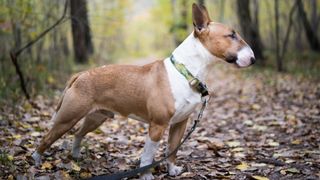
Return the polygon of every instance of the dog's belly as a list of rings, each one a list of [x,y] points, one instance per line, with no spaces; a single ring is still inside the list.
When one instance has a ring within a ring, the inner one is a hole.
[[[168,58],[164,61],[167,72],[170,84],[171,91],[173,95],[175,102],[175,112],[173,116],[170,121],[170,124],[174,124],[182,121],[187,119],[189,115],[193,112],[196,107],[201,101],[201,95],[197,92],[193,90],[190,86],[188,82],[183,75],[180,74],[171,63],[170,59]]]
[[[148,121],[143,118],[138,116],[134,114],[129,114],[128,117],[129,118],[139,121],[146,123],[148,123]]]

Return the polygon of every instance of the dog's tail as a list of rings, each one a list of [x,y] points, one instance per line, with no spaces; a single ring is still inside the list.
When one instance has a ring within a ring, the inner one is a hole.
[[[82,73],[78,73],[76,74],[75,74],[71,77],[67,83],[67,85],[63,92],[61,97],[58,103],[55,113],[58,112],[62,104],[64,97],[64,96],[66,92],[73,84],[78,78]]]

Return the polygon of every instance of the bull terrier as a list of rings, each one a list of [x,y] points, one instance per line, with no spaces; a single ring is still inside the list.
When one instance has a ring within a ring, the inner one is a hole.
[[[41,154],[58,139],[75,125],[80,119],[84,118],[84,122],[75,135],[72,153],[74,157],[79,157],[80,145],[81,141],[87,133],[94,130],[109,118],[113,118],[113,113],[117,113],[143,121],[149,124],[148,132],[140,162],[141,167],[152,163],[160,141],[165,131],[169,127],[168,147],[166,151],[171,152],[180,143],[186,128],[188,117],[201,101],[201,93],[198,88],[199,82],[204,82],[212,64],[219,60],[225,61],[239,67],[247,67],[254,63],[255,59],[253,51],[234,29],[222,24],[211,21],[208,12],[204,6],[193,4],[192,11],[194,30],[173,52],[171,56],[163,60],[154,62],[143,66],[127,65],[109,65],[96,68],[76,74],[69,80],[53,117],[54,124],[50,130],[43,138],[32,156],[37,166],[41,164]],[[183,168],[175,165],[176,153],[167,159],[169,175],[174,176],[179,175]],[[150,171],[140,175],[141,179],[148,180],[155,179]],[[182,66],[184,70],[189,72],[193,79],[191,80],[178,68],[177,64]],[[190,82],[196,79],[196,83]]]

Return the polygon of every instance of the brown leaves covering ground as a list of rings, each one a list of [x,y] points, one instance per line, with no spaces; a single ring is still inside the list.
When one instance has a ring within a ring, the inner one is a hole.
[[[185,171],[180,176],[174,177],[168,176],[164,164],[153,170],[156,179],[316,179],[320,179],[320,85],[317,81],[270,72],[248,72],[219,65],[212,70],[208,84],[214,95],[199,126],[192,136],[180,150],[177,163],[185,167]],[[27,178],[46,179],[78,179],[98,175],[112,173],[137,167],[139,163],[139,157],[142,151],[147,125],[133,120],[118,117],[114,120],[105,122],[99,129],[87,135],[82,144],[81,159],[73,160],[70,156],[74,129],[59,140],[46,152],[41,168],[35,168],[31,155],[41,138],[51,125],[50,117],[59,98],[58,93],[53,97],[37,96],[36,101],[42,110],[34,110],[27,102],[21,102],[15,105],[7,104],[1,107],[0,124],[0,179],[23,179]],[[165,137],[160,147],[157,158],[162,157],[165,147]]]

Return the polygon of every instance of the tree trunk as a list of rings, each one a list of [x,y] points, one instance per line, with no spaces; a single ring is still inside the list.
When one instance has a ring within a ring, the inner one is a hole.
[[[249,7],[251,1],[247,0],[238,0],[236,1],[237,7],[237,13],[241,29],[245,39],[251,47],[253,49],[256,59],[263,59],[263,54],[262,49],[263,47],[258,29],[255,25],[255,24],[252,20]]]
[[[72,27],[73,44],[75,57],[76,58],[76,62],[81,63],[86,63],[88,60],[88,56],[93,53],[93,45],[91,39],[90,29],[89,24],[87,12],[87,4],[86,0],[71,0],[70,3],[70,12],[72,19],[71,23]]]
[[[312,27],[314,32],[318,32],[318,28],[319,20],[317,10],[317,0],[311,0],[311,19]]]
[[[174,20],[172,28],[174,39],[176,46],[177,46],[183,42],[183,41],[186,37],[185,35],[187,31],[188,27],[188,21],[187,17],[188,9],[188,1],[186,0],[176,1],[178,0],[171,0],[172,5],[173,19]],[[177,9],[181,10],[178,13]],[[180,8],[177,7],[180,5]],[[178,3],[180,2],[181,4]]]
[[[312,50],[316,51],[320,51],[320,46],[318,38],[316,32],[314,32],[312,28],[308,19],[307,18],[306,12],[305,12],[303,4],[301,0],[297,0],[298,10],[300,16],[300,20],[302,21],[305,31],[306,36],[310,46]]]
[[[253,8],[254,6],[253,13],[253,18],[254,26],[257,27],[257,31],[259,32],[259,1],[257,0],[253,0]]]
[[[279,1],[277,0],[274,1],[275,17],[275,27],[276,43],[276,55],[277,69],[279,72],[283,71],[282,63],[282,59],[280,59],[280,47],[279,30]]]

